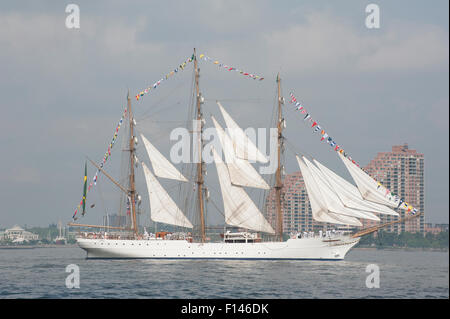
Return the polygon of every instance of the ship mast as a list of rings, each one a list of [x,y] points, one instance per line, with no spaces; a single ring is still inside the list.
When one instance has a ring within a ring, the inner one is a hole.
[[[276,195],[277,224],[276,235],[279,241],[283,241],[283,214],[281,204],[281,192],[283,184],[282,182],[281,171],[282,166],[281,163],[281,155],[282,151],[281,146],[283,142],[283,137],[282,133],[283,127],[282,111],[281,107],[283,103],[283,99],[281,96],[281,80],[278,72],[277,76],[278,94],[278,110],[277,129],[278,143],[277,152],[278,166],[276,172],[276,183],[275,185]]]
[[[138,228],[136,220],[136,213],[135,196],[136,192],[135,187],[135,175],[134,171],[135,159],[135,145],[134,128],[134,124],[132,112],[131,107],[131,99],[128,91],[127,100],[127,106],[129,114],[130,138],[129,142],[130,162],[130,168],[129,185],[130,187],[128,192],[131,206],[131,210],[132,226],[135,236],[137,236],[138,232]]]
[[[201,242],[206,242],[205,226],[204,211],[203,188],[204,179],[203,178],[203,164],[202,155],[203,141],[202,137],[203,125],[203,120],[201,108],[202,100],[201,94],[199,90],[199,72],[198,63],[196,55],[196,50],[194,47],[194,60],[195,76],[196,98],[197,108],[196,112],[197,114],[196,118],[197,120],[194,129],[194,131],[199,135],[198,148],[197,148],[199,155],[197,166],[197,187],[199,207],[200,221],[200,230]]]

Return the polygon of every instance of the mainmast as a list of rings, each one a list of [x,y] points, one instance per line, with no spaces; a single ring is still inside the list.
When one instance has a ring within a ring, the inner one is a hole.
[[[135,175],[134,171],[135,163],[135,146],[134,125],[134,121],[132,112],[131,107],[131,99],[128,91],[127,100],[127,106],[129,114],[130,139],[129,141],[130,161],[129,192],[128,190],[131,207],[132,228],[136,237],[138,233],[138,228],[136,220],[136,212],[135,197],[136,193],[135,186]]]
[[[281,171],[282,167],[281,162],[281,158],[283,138],[282,132],[283,128],[283,124],[282,111],[281,107],[283,103],[283,99],[281,95],[281,80],[278,72],[277,77],[278,91],[278,110],[277,129],[278,143],[277,152],[278,166],[276,172],[276,185],[275,183],[276,196],[277,223],[276,235],[279,241],[283,241],[283,214],[281,204],[281,192],[283,184],[282,183]]]
[[[203,176],[203,162],[202,157],[203,141],[202,137],[203,127],[203,120],[201,108],[202,101],[202,97],[199,88],[199,72],[198,63],[196,55],[196,50],[194,47],[194,59],[195,77],[196,97],[197,109],[196,113],[197,113],[196,119],[197,119],[194,130],[199,136],[198,146],[197,148],[198,152],[197,175],[197,187],[199,207],[200,221],[200,230],[201,242],[206,242],[205,225],[204,210],[203,189],[203,185],[204,181]]]

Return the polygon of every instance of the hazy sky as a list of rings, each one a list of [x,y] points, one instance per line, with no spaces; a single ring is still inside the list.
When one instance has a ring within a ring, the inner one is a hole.
[[[372,1],[380,6],[380,29],[367,29],[365,8],[371,1],[70,1],[3,1],[0,5],[0,84],[2,120],[0,127],[0,189],[1,208],[0,229],[14,224],[43,226],[59,220],[69,221],[81,197],[83,169],[86,155],[100,163],[111,139],[126,102],[127,89],[133,95],[157,81],[192,54],[193,48],[225,63],[265,77],[265,81],[254,81],[236,73],[219,70],[209,63],[200,61],[202,90],[207,100],[222,99],[224,105],[243,127],[268,127],[274,103],[276,73],[281,71],[284,97],[293,90],[314,118],[355,160],[365,165],[379,152],[391,150],[392,145],[408,143],[411,148],[425,154],[426,222],[449,222],[449,159],[449,46],[448,1]],[[168,133],[186,117],[192,74],[191,66],[133,105],[141,132],[158,135],[155,144],[167,154],[170,144]],[[314,134],[288,104],[285,113],[287,124],[286,136],[300,150],[315,157],[344,176],[348,177],[336,154]],[[66,6],[75,2],[81,10],[80,29],[66,29]],[[111,212],[119,201],[105,187],[98,200]],[[108,169],[120,164],[120,147],[115,147]],[[83,221],[99,223],[104,210],[90,213]],[[205,115],[217,114],[215,103],[205,103]],[[298,170],[292,157],[286,163],[288,173]],[[95,169],[90,167],[90,180]]]

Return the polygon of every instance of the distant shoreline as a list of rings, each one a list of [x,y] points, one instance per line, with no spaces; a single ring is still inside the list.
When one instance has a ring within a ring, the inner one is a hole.
[[[405,251],[426,251],[445,252],[449,252],[448,248],[429,248],[411,247],[355,247],[352,249],[357,250],[385,250],[396,251],[400,250]]]
[[[79,247],[75,244],[58,245],[56,244],[39,244],[35,245],[0,245],[0,249],[26,249],[45,248],[68,248]]]

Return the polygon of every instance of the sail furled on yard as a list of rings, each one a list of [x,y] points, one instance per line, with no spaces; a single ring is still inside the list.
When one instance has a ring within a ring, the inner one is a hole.
[[[232,184],[240,186],[251,187],[265,189],[270,189],[269,185],[266,182],[258,173],[252,165],[246,160],[236,157],[235,152],[233,148],[233,143],[231,139],[228,135],[212,115],[212,119],[216,129],[225,158],[226,166],[227,166],[230,178]]]
[[[362,226],[361,222],[357,218],[343,215],[336,214],[329,211],[319,187],[315,181],[311,173],[309,168],[302,159],[296,156],[302,175],[308,195],[312,212],[313,219],[319,222],[322,222],[336,224],[341,224],[355,226]]]
[[[363,198],[370,201],[381,204],[396,208],[400,206],[401,203],[399,198],[397,198],[391,194],[388,190],[360,168],[355,165],[342,155],[343,154],[338,153],[339,156],[348,170],[350,174],[355,182]]]
[[[321,171],[327,180],[334,190],[336,194],[345,206],[351,208],[369,212],[376,213],[398,216],[398,213],[386,206],[373,202],[365,200],[361,195],[357,187],[352,184],[316,160],[314,159],[314,163]]]
[[[146,165],[142,163],[144,173],[149,195],[150,207],[150,215],[152,220],[154,221],[182,227],[193,228],[193,226],[169,195]]]
[[[174,167],[172,163],[165,158],[141,133],[141,138],[143,141],[145,147],[153,168],[153,170],[156,176],[163,178],[187,182],[187,179]]]
[[[218,100],[217,103],[224,119],[229,133],[233,143],[233,147],[235,151],[236,157],[243,159],[256,162],[267,163],[268,161],[267,157],[263,155],[260,151],[252,141],[245,133],[242,129],[233,119],[227,112]]]
[[[230,225],[267,233],[274,234],[275,232],[271,226],[257,207],[247,194],[243,188],[232,184],[226,164],[222,160],[214,148],[212,150],[217,170],[224,206],[225,223]]]

